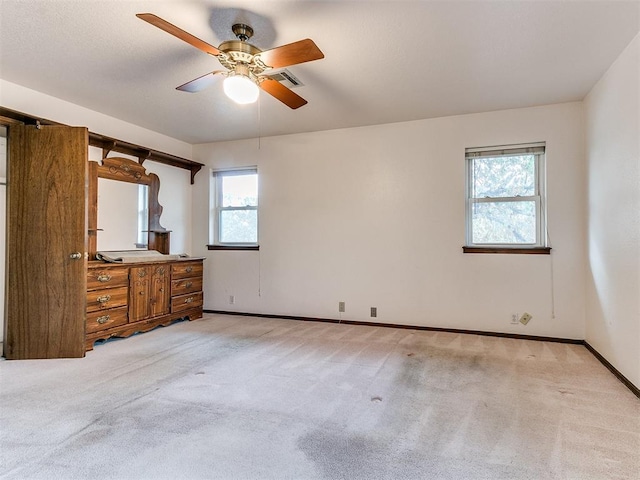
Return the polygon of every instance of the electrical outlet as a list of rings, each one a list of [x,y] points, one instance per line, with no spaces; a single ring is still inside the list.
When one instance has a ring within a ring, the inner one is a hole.
[[[519,320],[519,318],[518,313],[513,313],[512,316],[511,320],[511,324],[518,324]]]
[[[525,312],[522,316],[521,316],[519,321],[524,325],[527,325],[532,318],[532,314],[531,316],[530,314]]]
[[[234,295],[230,295],[229,298],[229,304],[233,305],[234,303],[235,305],[235,297]]]
[[[346,312],[345,311],[345,303],[344,301],[340,301],[339,304],[338,311],[342,313]]]
[[[370,316],[373,317],[377,317],[377,307],[371,307],[370,310]]]

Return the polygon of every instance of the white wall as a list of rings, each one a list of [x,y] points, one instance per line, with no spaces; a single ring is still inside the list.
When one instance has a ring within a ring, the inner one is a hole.
[[[0,104],[4,107],[35,116],[70,125],[88,127],[90,131],[164,152],[192,159],[192,145],[172,138],[62,100],[0,79]],[[160,179],[159,200],[164,209],[160,224],[171,231],[171,253],[191,253],[191,197],[190,172],[150,161],[143,163],[148,172],[157,174]],[[100,150],[91,148],[89,158],[96,160],[100,158]],[[0,318],[0,332],[4,332],[4,314]],[[4,288],[0,292],[0,304],[4,305]],[[4,234],[1,248],[4,252]],[[4,267],[0,273],[4,278]],[[202,171],[199,175],[206,176]]]
[[[585,182],[582,103],[556,105],[358,128],[193,146],[195,159],[215,168],[258,164],[260,179],[260,252],[207,251],[208,232],[209,180],[206,174],[197,177],[194,193],[194,253],[208,256],[205,269],[205,308],[210,309],[339,319],[338,301],[346,301],[345,319],[369,320],[369,307],[377,306],[379,322],[540,335],[581,339],[584,335]],[[465,215],[465,147],[547,141],[549,228],[553,249],[552,255],[499,255],[463,254]],[[511,313],[528,311],[534,317],[528,326],[510,325]],[[229,295],[235,295],[236,305],[229,305]]]
[[[585,99],[586,137],[586,152],[588,167],[588,266],[586,332],[586,340],[635,385],[640,387],[640,36],[638,34]]]

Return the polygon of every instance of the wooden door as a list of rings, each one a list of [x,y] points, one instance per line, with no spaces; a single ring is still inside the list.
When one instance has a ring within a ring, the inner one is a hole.
[[[152,317],[168,314],[170,305],[170,283],[169,268],[166,264],[153,267],[153,270],[151,288],[151,300],[150,305]]]
[[[133,322],[145,319],[150,316],[150,266],[132,267],[130,271],[130,288],[129,311],[129,321]]]
[[[85,352],[86,286],[86,240],[87,226],[86,189],[88,145],[88,132],[86,128],[59,126],[31,126],[13,125],[9,128],[8,151],[8,255],[7,262],[8,276],[5,356],[9,359],[83,357]]]

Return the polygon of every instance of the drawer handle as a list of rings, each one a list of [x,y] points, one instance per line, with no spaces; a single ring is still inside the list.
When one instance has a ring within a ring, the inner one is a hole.
[[[187,266],[189,267],[186,267],[185,271],[188,273],[191,273],[193,269],[191,266]]]
[[[97,280],[100,282],[104,283],[110,281],[112,277],[108,274],[100,274],[102,275],[98,275]]]
[[[104,315],[106,316],[101,316],[96,319],[97,323],[99,324],[103,324],[107,323],[110,319],[110,315]]]
[[[184,303],[189,304],[187,303],[191,303],[195,300],[194,299],[193,297],[188,297],[190,298],[185,299]]]
[[[106,295],[98,297],[97,297],[96,301],[99,303],[103,304],[107,302],[111,299],[111,295]]]
[[[194,284],[191,282],[186,282],[185,284],[185,288],[189,288]]]

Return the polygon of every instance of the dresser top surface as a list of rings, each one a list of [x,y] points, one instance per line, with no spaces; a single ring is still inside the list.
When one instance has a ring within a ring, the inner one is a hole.
[[[186,257],[188,258],[173,259],[138,262],[108,262],[97,260],[88,261],[88,269],[97,268],[112,268],[125,267],[160,264],[178,263],[201,262],[206,258],[202,257]]]

